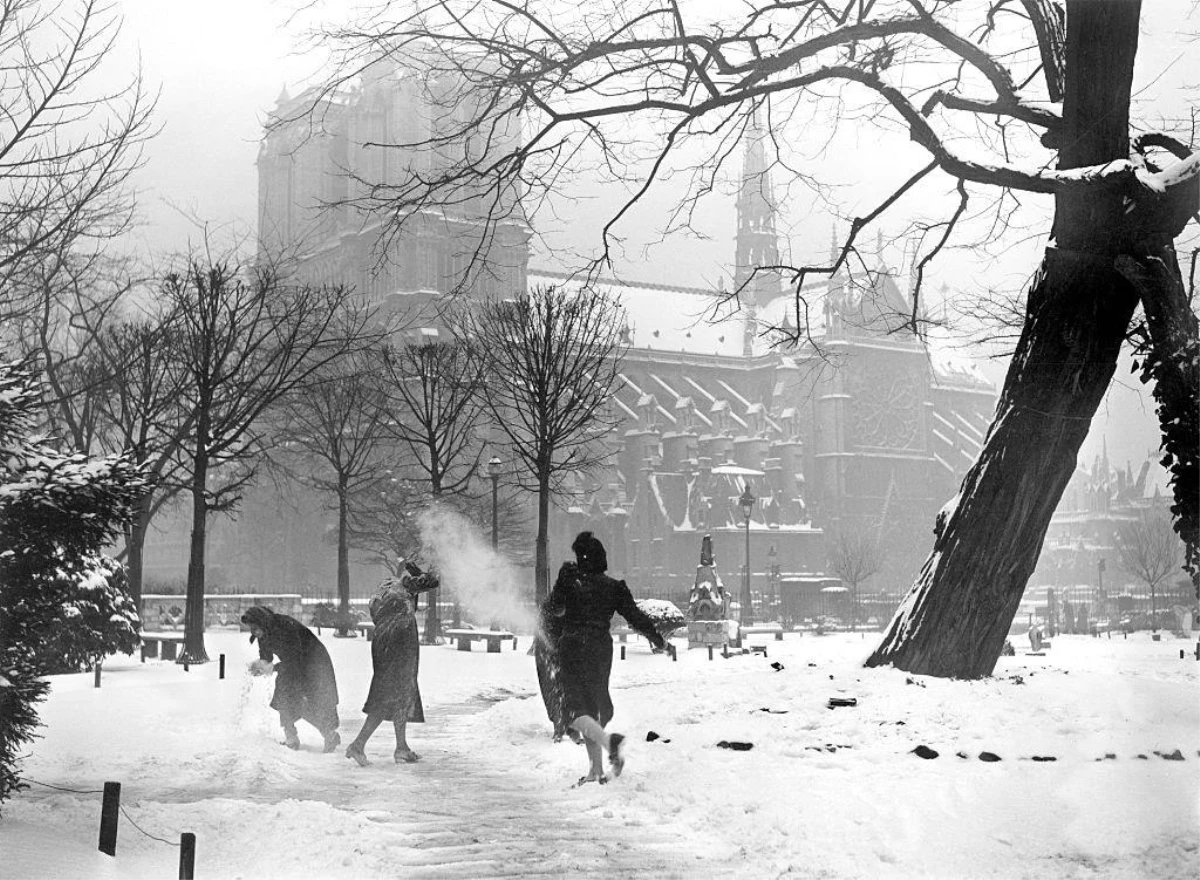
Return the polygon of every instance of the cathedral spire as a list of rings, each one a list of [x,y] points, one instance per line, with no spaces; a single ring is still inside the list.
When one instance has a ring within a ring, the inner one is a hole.
[[[755,271],[758,267],[779,265],[779,251],[776,230],[776,210],[765,144],[766,137],[757,107],[753,110],[746,134],[747,138],[743,169],[736,205],[737,225],[734,283],[744,303],[764,304],[781,293],[781,280],[777,272]]]

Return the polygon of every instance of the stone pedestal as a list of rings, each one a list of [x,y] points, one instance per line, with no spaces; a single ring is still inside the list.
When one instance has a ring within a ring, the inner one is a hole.
[[[708,646],[721,647],[736,639],[737,621],[721,620],[703,620],[688,622],[688,649]]]

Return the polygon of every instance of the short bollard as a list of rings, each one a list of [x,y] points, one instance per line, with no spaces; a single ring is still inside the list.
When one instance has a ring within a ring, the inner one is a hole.
[[[713,660],[713,647],[711,644],[707,646],[708,650],[708,658],[710,661]]]
[[[226,655],[223,653],[219,655],[219,679],[223,680],[225,678],[226,660]]]
[[[179,880],[193,880],[194,876],[195,848],[196,841],[195,834],[190,832],[182,832],[180,838]]]
[[[101,817],[99,835],[99,850],[110,856],[115,856],[119,813],[121,784],[117,782],[105,782],[103,792]]]
[[[189,661],[185,660],[182,662],[183,670],[185,673],[190,671],[190,665]]]
[[[94,668],[94,688],[101,688],[101,683],[102,667],[100,663],[97,663]]]
[[[620,649],[620,659],[625,661],[626,657],[626,646],[621,644]]]
[[[672,645],[668,645],[672,661],[673,662],[677,662],[677,651],[676,646]]]

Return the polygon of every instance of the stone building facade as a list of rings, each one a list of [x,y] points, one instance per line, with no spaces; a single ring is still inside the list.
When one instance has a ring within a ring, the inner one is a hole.
[[[841,530],[864,530],[875,536],[885,556],[882,568],[863,588],[899,594],[910,584],[932,542],[931,525],[978,452],[994,408],[994,388],[964,361],[957,361],[904,326],[912,306],[887,267],[879,266],[864,289],[841,275],[806,284],[799,299],[768,266],[779,264],[776,207],[762,143],[752,135],[743,161],[730,291],[602,279],[593,283],[622,302],[628,350],[612,406],[621,426],[609,439],[612,455],[608,468],[567,485],[560,501],[565,514],[552,517],[552,559],[566,557],[573,532],[590,527],[607,542],[611,568],[640,594],[686,602],[704,534],[712,534],[717,565],[736,597],[747,554],[757,615],[776,616],[781,601],[802,617],[837,591],[825,565],[829,541]],[[437,156],[403,156],[365,143],[416,139],[440,120],[420,90],[394,69],[382,68],[353,89],[327,100],[319,135],[297,123],[276,128],[265,137],[259,159],[259,225],[263,252],[294,255],[308,280],[347,283],[396,308],[421,309],[456,289],[471,297],[515,291],[534,285],[573,285],[572,278],[530,267],[530,228],[516,211],[489,232],[488,272],[466,279],[463,263],[481,241],[481,218],[466,209],[427,209],[402,237],[389,236],[352,204],[360,180],[387,180],[390,163],[436,163]],[[737,500],[747,486],[755,498],[748,525]],[[283,94],[273,116],[286,119],[298,102]]]

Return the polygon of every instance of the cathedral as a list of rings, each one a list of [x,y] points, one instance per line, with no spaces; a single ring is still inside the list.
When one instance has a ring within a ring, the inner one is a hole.
[[[827,561],[838,536],[858,536],[878,548],[881,563],[860,591],[896,597],[910,585],[932,543],[932,523],[979,452],[994,410],[995,390],[970,364],[936,347],[905,324],[913,309],[896,276],[880,264],[866,286],[840,274],[805,284],[799,298],[770,267],[780,264],[776,206],[762,141],[752,130],[743,159],[729,290],[685,287],[603,278],[590,283],[620,301],[627,320],[621,331],[628,347],[612,406],[621,426],[611,437],[611,463],[605,470],[570,483],[557,501],[564,514],[552,516],[551,557],[565,557],[574,532],[590,528],[606,542],[612,573],[627,580],[637,596],[671,599],[685,607],[705,534],[712,535],[717,568],[736,599],[748,593],[759,618],[846,612],[836,605],[841,588]],[[483,234],[469,206],[452,211],[429,208],[399,236],[388,236],[348,208],[320,209],[323,204],[352,197],[358,179],[387,179],[388,164],[406,160],[367,142],[412,142],[437,121],[400,74],[384,68],[329,105],[319,136],[293,125],[273,127],[263,142],[258,162],[260,244],[265,251],[295,253],[307,281],[350,283],[388,307],[416,313],[454,288]],[[533,231],[517,210],[487,232],[488,269],[468,286],[467,295],[490,296],[536,285],[575,285],[572,277],[538,269],[530,244]],[[298,102],[284,94],[274,112],[282,120]],[[433,317],[417,336],[440,332]],[[645,278],[664,274],[647,265]]]

